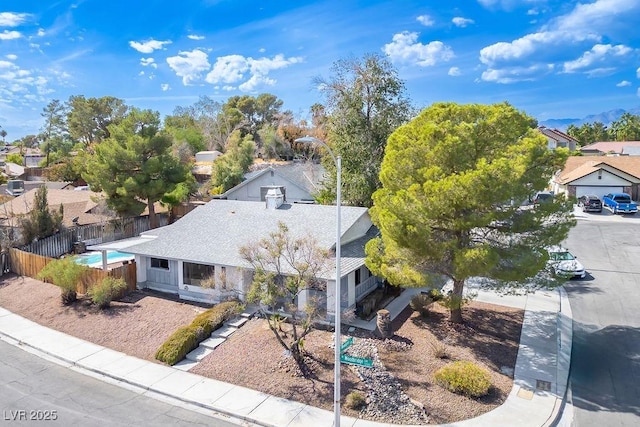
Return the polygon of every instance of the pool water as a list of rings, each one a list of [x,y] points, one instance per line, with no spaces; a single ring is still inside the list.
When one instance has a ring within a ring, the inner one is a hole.
[[[85,265],[102,264],[102,252],[90,252],[85,254],[79,255],[76,261],[77,263]],[[117,251],[107,251],[107,263],[115,263],[134,259],[134,255],[122,253]]]

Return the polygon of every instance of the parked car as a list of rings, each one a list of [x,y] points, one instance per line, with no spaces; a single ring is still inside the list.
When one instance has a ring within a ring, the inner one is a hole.
[[[598,196],[591,194],[581,196],[578,200],[578,206],[581,207],[583,212],[602,212],[602,202]]]
[[[538,192],[533,199],[533,204],[535,205],[553,200],[554,196],[553,192]]]
[[[549,257],[548,266],[552,274],[570,279],[575,278],[584,278],[586,275],[586,271],[583,265],[578,261],[574,255],[570,253],[567,249],[561,246],[554,246],[548,249]]]
[[[602,202],[605,208],[609,209],[613,214],[622,213],[635,214],[638,210],[637,204],[633,202],[628,194],[624,193],[610,193],[602,197]]]

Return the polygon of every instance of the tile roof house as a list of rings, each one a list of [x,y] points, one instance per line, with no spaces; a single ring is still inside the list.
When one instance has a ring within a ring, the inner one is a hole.
[[[538,130],[547,138],[549,150],[553,150],[557,148],[563,147],[567,148],[571,151],[575,151],[578,144],[578,140],[565,133],[555,129],[548,128],[544,126],[539,126]]]
[[[51,210],[57,211],[62,204],[63,208],[63,225],[69,227],[76,225],[84,225],[98,223],[111,218],[97,212],[97,208],[99,204],[99,199],[103,197],[101,194],[89,191],[75,191],[67,189],[62,189],[48,188],[47,193],[47,201]],[[26,215],[33,209],[35,195],[38,188],[32,188],[21,195],[1,205],[0,206],[0,225],[9,226],[15,226],[15,218]]]
[[[597,142],[581,147],[580,150],[584,155],[608,155],[612,154],[617,155],[640,155],[640,141],[600,141],[602,142]]]
[[[640,181],[640,156],[571,156],[567,160],[563,169],[557,173],[552,180],[552,190],[557,193],[564,193],[568,196],[579,197],[586,194],[594,194],[600,197],[608,193],[621,192],[628,193],[635,201],[640,199],[639,189]]]
[[[326,205],[287,203],[271,206],[266,203],[232,200],[213,200],[197,208],[174,223],[164,227],[142,233],[139,242],[119,251],[135,254],[138,286],[178,295],[182,299],[211,303],[237,296],[244,299],[251,283],[253,273],[251,265],[242,258],[239,252],[241,247],[254,243],[276,231],[280,222],[285,223],[292,238],[313,237],[319,246],[333,252],[336,244],[336,207]],[[364,264],[365,255],[364,246],[377,232],[366,208],[345,206],[341,208],[341,300],[344,308],[354,307],[356,303],[378,287],[383,282],[371,274]],[[327,316],[332,318],[335,290],[335,257],[328,260],[327,267],[319,278],[327,282],[326,291],[308,290],[298,297],[298,303],[301,308],[310,297],[317,298],[322,306],[327,308]],[[202,272],[207,272],[207,277],[215,277],[214,288],[201,287]]]

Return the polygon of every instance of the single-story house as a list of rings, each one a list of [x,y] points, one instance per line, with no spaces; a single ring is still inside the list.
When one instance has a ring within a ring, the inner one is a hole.
[[[99,199],[105,197],[98,193],[87,191],[76,191],[69,189],[60,189],[47,186],[47,200],[50,211],[57,211],[62,204],[63,210],[63,226],[70,227],[76,225],[84,225],[98,223],[112,218],[98,212]],[[33,210],[35,195],[38,189],[43,183],[34,188],[27,190],[27,182],[25,182],[25,192],[21,195],[14,198],[0,206],[0,225],[17,227],[16,219],[27,214]]]
[[[279,189],[284,196],[286,202],[293,203],[314,203],[314,195],[321,189],[324,170],[321,165],[310,162],[301,163],[293,162],[282,164],[265,164],[262,168],[246,174],[243,182],[227,191],[218,197],[223,199],[249,201],[265,201],[265,196],[270,189]]]
[[[555,129],[548,128],[544,126],[539,126],[538,129],[547,139],[548,147],[549,150],[553,150],[557,148],[563,147],[567,148],[571,151],[575,151],[578,144],[578,140],[565,133]]]
[[[586,194],[594,194],[600,197],[608,193],[619,192],[628,193],[635,201],[640,199],[639,189],[640,181],[640,156],[572,156],[567,159],[565,167],[552,178],[552,190],[556,193],[564,193],[568,196],[579,197]]]
[[[581,147],[580,152],[584,155],[594,156],[601,155],[639,155],[638,149],[640,149],[640,141],[600,141]]]
[[[215,303],[235,296],[244,300],[251,284],[253,273],[252,267],[240,254],[241,247],[253,244],[277,231],[279,223],[285,223],[293,239],[312,236],[320,247],[335,253],[336,241],[336,207],[316,204],[283,203],[282,197],[274,190],[264,203],[234,200],[213,200],[195,209],[174,223],[167,226],[141,233],[138,243],[119,250],[135,255],[138,287],[151,289],[174,294],[183,299],[209,303]],[[372,275],[364,264],[365,257],[364,246],[377,232],[371,221],[367,208],[346,206],[341,208],[341,278],[340,283],[341,301],[344,309],[355,308],[356,303],[382,284],[382,280]],[[298,304],[301,309],[309,298],[317,299],[326,310],[328,320],[334,316],[335,275],[335,255],[328,262],[327,267],[319,279],[326,282],[326,290],[308,290],[298,297]],[[201,286],[203,279],[215,282],[212,286]]]

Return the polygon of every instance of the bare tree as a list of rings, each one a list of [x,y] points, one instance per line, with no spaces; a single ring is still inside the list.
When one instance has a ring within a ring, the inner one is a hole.
[[[254,272],[253,282],[247,298],[249,302],[259,303],[261,312],[268,322],[269,327],[278,341],[292,356],[303,374],[306,372],[303,356],[304,339],[313,329],[313,323],[321,317],[322,309],[315,298],[308,298],[303,307],[299,307],[298,300],[300,296],[310,290],[326,290],[326,282],[317,278],[327,268],[328,252],[318,247],[314,238],[310,236],[299,238],[292,237],[285,223],[279,223],[278,229],[256,243],[242,247],[240,251],[241,256],[253,266]]]

